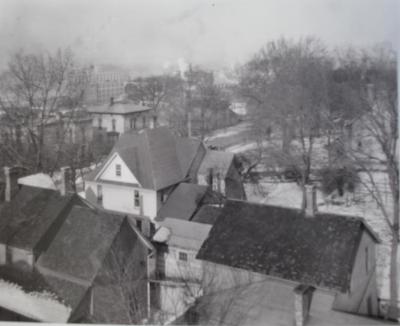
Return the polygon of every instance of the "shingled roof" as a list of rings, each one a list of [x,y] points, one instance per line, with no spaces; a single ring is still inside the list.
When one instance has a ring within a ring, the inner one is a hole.
[[[184,183],[180,183],[177,187],[171,194],[165,204],[162,206],[157,215],[157,220],[163,219],[168,217],[172,217],[178,219],[189,220],[198,208],[207,191],[208,187],[200,185],[194,184]]]
[[[112,244],[116,235],[119,231],[124,217],[107,213],[103,211],[80,207],[74,207],[54,239],[47,251],[40,256],[37,265],[40,271],[44,268],[60,275],[66,275],[90,284],[93,280]]]
[[[74,207],[70,213],[46,252],[41,255],[37,262],[36,267],[43,276],[49,289],[56,294],[69,306],[74,310],[80,303],[87,290],[92,284],[99,271],[102,267],[104,259],[109,252],[113,242],[119,232],[124,219],[123,217],[110,214],[102,211],[84,207]]]
[[[53,224],[62,222],[65,219],[69,209],[75,204],[83,204],[77,195],[71,195],[61,196],[58,191],[27,186],[22,186],[11,202],[4,204],[0,211],[0,243],[6,243],[11,246],[31,250],[35,249],[46,233]]]
[[[196,258],[216,263],[260,273],[315,286],[344,292],[349,289],[351,274],[355,257],[363,230],[370,231],[362,219],[323,213],[318,213],[312,218],[307,218],[300,210],[256,204],[242,201],[228,201],[217,220]]]
[[[99,170],[100,170],[108,163],[110,158],[116,153],[121,156],[125,163],[140,183],[143,188],[159,190],[180,182],[184,177],[178,157],[176,149],[176,143],[173,134],[165,127],[158,127],[160,128],[147,129],[137,132],[130,132],[121,135],[118,141],[115,145],[109,156]]]
[[[218,206],[204,205],[195,213],[196,214],[192,217],[191,221],[205,224],[209,224],[213,225],[216,221],[218,217],[221,213],[222,212],[222,208]]]

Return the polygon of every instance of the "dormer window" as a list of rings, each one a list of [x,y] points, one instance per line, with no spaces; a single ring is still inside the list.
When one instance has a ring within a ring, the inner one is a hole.
[[[116,166],[116,176],[121,176],[121,165],[120,164],[116,164],[115,168]]]

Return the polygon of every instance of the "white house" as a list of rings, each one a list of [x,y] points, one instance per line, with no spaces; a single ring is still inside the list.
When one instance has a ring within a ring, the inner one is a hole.
[[[160,128],[150,129],[123,134],[104,163],[88,175],[85,180],[85,186],[86,198],[91,202],[108,210],[135,216],[139,227],[146,234],[150,234],[157,212],[175,186],[186,179],[189,174],[191,167],[200,148],[201,143],[190,140],[186,142],[182,138],[178,143],[172,133],[165,126]]]
[[[156,294],[159,300],[156,305],[162,313],[168,316],[178,316],[183,313],[194,300],[203,294],[202,281],[204,277],[203,272],[203,263],[195,257],[210,231],[212,225],[179,219],[171,218],[167,218],[160,222],[161,226],[157,231],[152,239],[154,243],[159,244],[157,255],[157,266],[156,271],[157,279],[152,281],[157,285],[158,293]]]

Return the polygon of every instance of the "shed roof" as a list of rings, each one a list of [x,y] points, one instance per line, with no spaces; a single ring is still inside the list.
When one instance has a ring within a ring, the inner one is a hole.
[[[345,292],[349,289],[352,270],[362,231],[367,229],[362,219],[359,218],[322,213],[317,213],[315,217],[309,219],[299,210],[281,207],[277,207],[232,200],[227,202],[201,249],[198,254],[199,259],[269,275],[306,284]]]
[[[205,224],[171,218],[166,218],[164,221],[160,222],[161,227],[156,233],[153,238],[153,240],[158,239],[163,239],[159,242],[166,242],[168,245],[198,251],[204,241],[207,237],[209,232],[210,232],[211,226]],[[165,229],[166,227],[169,231],[165,238]],[[164,233],[160,236],[159,232]]]
[[[209,205],[205,205],[201,207],[200,208],[192,218],[191,221],[201,223],[213,225],[216,221],[218,217],[221,213],[222,211],[222,207]]]
[[[201,202],[207,191],[208,187],[200,185],[187,183],[180,183],[177,187],[171,194],[165,204],[162,206],[157,215],[157,220],[163,219],[167,217],[171,217],[184,220],[189,220],[198,208]]]

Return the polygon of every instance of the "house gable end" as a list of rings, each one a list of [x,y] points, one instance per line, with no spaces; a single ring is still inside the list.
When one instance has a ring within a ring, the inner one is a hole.
[[[110,181],[141,185],[138,180],[125,162],[118,153],[115,153],[109,160],[102,169],[99,173],[96,178],[97,181]]]

